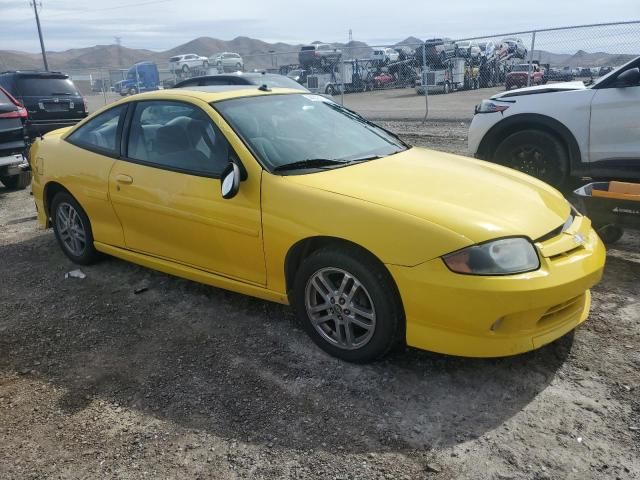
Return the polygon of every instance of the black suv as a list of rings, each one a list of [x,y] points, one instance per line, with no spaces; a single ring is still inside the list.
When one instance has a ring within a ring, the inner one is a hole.
[[[67,74],[56,72],[26,71],[10,71],[0,73],[0,85],[23,104],[29,113],[26,127],[28,136],[32,138],[58,128],[71,126],[87,116],[88,112],[85,101]]]

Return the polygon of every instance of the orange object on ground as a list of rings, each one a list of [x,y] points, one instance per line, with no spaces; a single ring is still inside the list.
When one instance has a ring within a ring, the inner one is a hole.
[[[640,202],[640,183],[632,183],[626,182],[610,181],[608,191],[592,189],[592,196],[597,197],[610,198],[636,201]]]

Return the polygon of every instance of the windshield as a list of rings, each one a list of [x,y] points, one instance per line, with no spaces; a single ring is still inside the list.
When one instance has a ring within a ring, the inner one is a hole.
[[[515,72],[528,72],[529,70],[529,65],[527,64],[520,64],[522,65],[517,65],[512,68],[512,71]],[[534,66],[532,64],[531,68],[532,72],[534,70]]]
[[[393,135],[332,101],[318,95],[308,94],[289,94],[239,98],[218,102],[213,105],[249,146],[267,168],[272,170],[281,166],[309,160],[323,159],[337,161],[355,161],[385,156],[405,150],[407,146]]]
[[[26,96],[41,96],[62,95],[73,96],[80,95],[70,79],[60,78],[34,77],[21,77],[18,85],[21,95]]]

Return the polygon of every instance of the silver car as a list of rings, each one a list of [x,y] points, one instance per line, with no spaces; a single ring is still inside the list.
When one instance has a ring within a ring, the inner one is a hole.
[[[243,59],[238,53],[230,52],[223,52],[213,56],[209,58],[209,63],[215,66],[219,69],[237,71],[242,71],[244,68],[244,64]]]

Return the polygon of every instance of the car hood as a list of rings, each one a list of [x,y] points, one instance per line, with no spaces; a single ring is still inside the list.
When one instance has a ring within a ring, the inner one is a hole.
[[[550,84],[527,87],[498,93],[492,96],[491,99],[496,100],[503,98],[526,95],[546,93],[567,91],[582,90],[587,88],[582,81],[573,81],[571,82],[565,82]],[[520,72],[510,72],[511,75]],[[526,76],[527,72],[521,72]]]
[[[286,176],[289,181],[341,195],[358,199],[409,214],[448,229],[477,243],[496,238],[515,235],[525,236],[535,240],[547,234],[564,223],[570,214],[570,206],[560,193],[548,185],[522,173],[479,160],[418,148],[412,148],[404,152],[380,159],[311,174]]]

